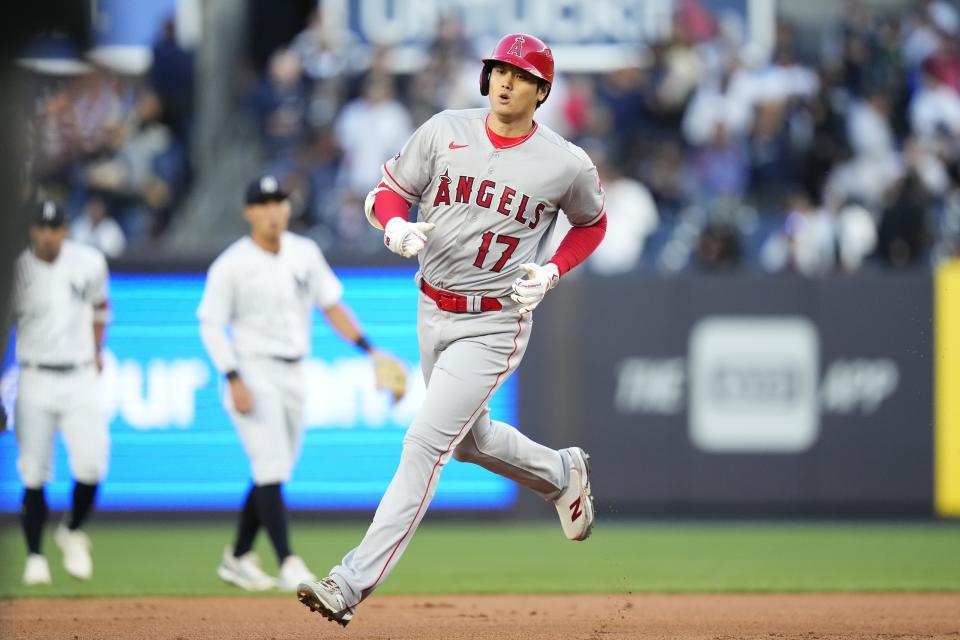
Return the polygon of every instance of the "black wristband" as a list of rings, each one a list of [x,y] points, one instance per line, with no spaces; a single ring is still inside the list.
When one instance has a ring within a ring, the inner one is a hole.
[[[355,340],[355,344],[362,350],[367,353],[369,353],[373,350],[372,346],[365,337],[362,335]]]
[[[228,381],[232,381],[240,378],[239,374],[237,370],[230,370],[225,373],[225,376]]]

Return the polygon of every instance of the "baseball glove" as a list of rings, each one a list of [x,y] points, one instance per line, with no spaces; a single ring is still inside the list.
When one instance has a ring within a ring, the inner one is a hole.
[[[390,391],[394,402],[398,402],[405,394],[407,386],[407,372],[401,363],[393,356],[384,352],[376,351],[371,356],[373,361],[375,376],[375,385],[377,389],[384,389]]]

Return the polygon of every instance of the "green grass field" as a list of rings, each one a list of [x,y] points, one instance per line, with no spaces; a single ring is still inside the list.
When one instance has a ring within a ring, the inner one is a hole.
[[[960,523],[665,523],[659,522],[601,523],[587,543],[568,543],[554,524],[427,523],[418,532],[400,565],[379,593],[568,593],[572,592],[891,591],[960,591]],[[232,538],[232,523],[140,525],[102,522],[88,529],[94,543],[95,577],[88,583],[78,583],[63,572],[59,552],[48,533],[44,548],[52,566],[54,585],[27,589],[20,582],[24,552],[18,528],[9,521],[0,532],[0,597],[191,595],[237,595],[241,592],[220,582],[214,571],[225,543]],[[293,534],[295,549],[321,575],[361,538],[364,523],[330,524],[294,521]],[[274,572],[276,566],[262,533],[257,547],[267,569]]]

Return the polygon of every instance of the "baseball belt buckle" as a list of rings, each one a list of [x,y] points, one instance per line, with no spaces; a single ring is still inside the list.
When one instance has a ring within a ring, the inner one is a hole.
[[[462,312],[465,308],[465,300],[461,295],[444,292],[438,292],[436,301],[438,308],[444,311],[451,312]]]

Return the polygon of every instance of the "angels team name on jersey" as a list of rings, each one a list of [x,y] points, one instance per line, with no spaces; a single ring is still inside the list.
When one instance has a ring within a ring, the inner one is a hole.
[[[530,201],[529,196],[508,185],[498,185],[496,181],[487,179],[479,180],[473,176],[457,176],[457,183],[453,197],[453,202],[463,204],[473,204],[488,209],[494,208],[499,213],[508,217],[512,216],[515,221],[532,229],[536,228],[546,207],[546,203],[538,202],[534,205]],[[433,205],[435,208],[441,205],[451,206],[451,187],[453,180],[448,169],[441,175]],[[475,183],[477,187],[474,193]]]

